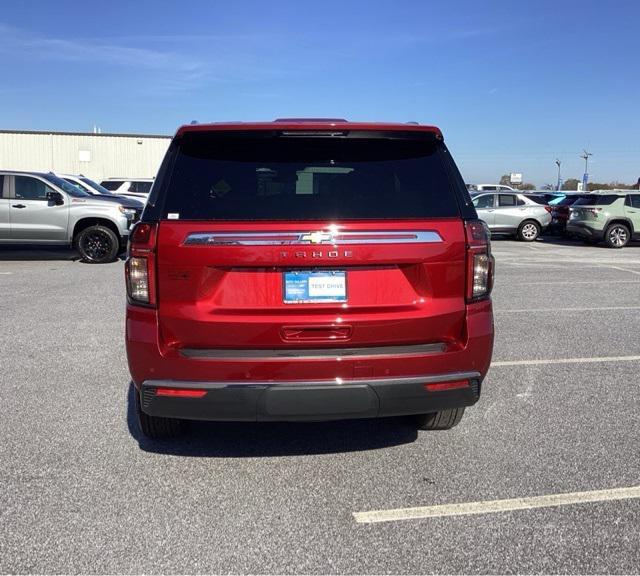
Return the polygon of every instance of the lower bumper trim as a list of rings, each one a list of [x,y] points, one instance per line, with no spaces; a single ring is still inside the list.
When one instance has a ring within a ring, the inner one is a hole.
[[[140,390],[142,410],[150,415],[185,419],[231,421],[291,421],[308,420],[312,421],[378,417],[428,413],[448,408],[472,405],[478,401],[482,376],[477,372],[459,372],[447,374],[393,378],[321,381],[272,382],[201,382],[162,380],[150,380],[143,383]],[[189,398],[157,396],[155,390],[160,387],[202,389],[208,392],[201,398]],[[469,387],[433,392],[426,391],[423,384],[444,382],[468,379]]]

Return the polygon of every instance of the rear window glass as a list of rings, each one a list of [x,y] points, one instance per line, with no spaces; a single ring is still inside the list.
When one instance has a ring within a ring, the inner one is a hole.
[[[553,196],[539,195],[528,195],[527,198],[528,198],[534,202],[541,205],[547,205],[550,200],[554,198]]]
[[[131,183],[129,190],[130,192],[141,193],[149,193],[153,182],[144,182],[136,181]]]
[[[570,206],[577,202],[578,200],[586,198],[590,198],[587,196],[567,196],[555,205],[560,206]]]
[[[119,188],[123,183],[123,181],[119,181],[108,180],[101,182],[101,184],[100,185],[109,191],[113,191]]]
[[[173,218],[202,220],[303,220],[326,219],[390,219],[458,216],[459,211],[439,147],[439,142],[434,139],[408,140],[380,138],[291,137],[261,137],[227,138],[206,134],[186,134],[181,141],[166,191],[163,218],[171,212]]]
[[[574,206],[589,205],[611,205],[622,196],[614,195],[592,195],[588,197],[580,199],[574,203]]]

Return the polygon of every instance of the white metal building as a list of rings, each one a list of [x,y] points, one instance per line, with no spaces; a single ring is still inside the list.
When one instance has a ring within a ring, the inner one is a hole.
[[[172,137],[161,135],[149,135],[86,133],[0,130],[0,169],[10,170],[47,171],[76,174],[81,174],[98,181],[111,177],[132,178],[154,178]]]

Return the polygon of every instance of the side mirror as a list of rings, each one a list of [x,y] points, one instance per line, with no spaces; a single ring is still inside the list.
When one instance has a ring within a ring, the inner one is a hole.
[[[60,193],[56,191],[48,191],[46,196],[48,201],[53,203],[55,205],[63,205],[64,203],[64,199],[61,193]]]

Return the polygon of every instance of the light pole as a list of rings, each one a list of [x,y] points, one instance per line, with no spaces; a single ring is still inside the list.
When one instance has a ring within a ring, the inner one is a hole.
[[[584,159],[585,161],[585,169],[583,177],[583,189],[586,193],[587,189],[588,179],[588,161],[589,157],[593,155],[593,154],[583,149],[583,153],[580,157]]]
[[[561,188],[561,162],[558,158],[557,160],[556,158],[555,163],[556,164],[558,169],[557,182],[557,190],[558,192]]]

